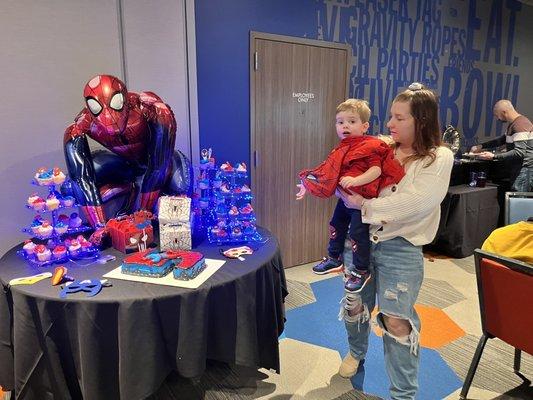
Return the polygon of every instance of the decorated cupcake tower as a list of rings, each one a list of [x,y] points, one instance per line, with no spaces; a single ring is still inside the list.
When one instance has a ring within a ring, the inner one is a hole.
[[[215,180],[215,160],[212,156],[212,148],[201,150],[201,156],[198,177],[196,181],[196,192],[193,196],[192,207],[192,219],[193,235],[196,241],[201,241],[206,238],[208,227],[213,224],[215,216],[214,210],[213,183]]]
[[[220,167],[216,169],[214,160],[211,156],[211,150],[203,149],[200,164],[200,173],[198,184],[200,191],[200,196],[197,203],[197,207],[200,211],[202,224],[206,229],[209,242],[221,244],[238,243],[260,241],[261,237],[256,228],[256,220],[254,211],[250,202],[253,198],[250,188],[246,185],[247,173],[246,163],[232,165],[228,162],[223,163]]]
[[[83,225],[83,222],[77,212],[63,213],[64,209],[76,206],[74,197],[68,196],[63,196],[56,190],[65,180],[67,176],[57,167],[50,170],[43,168],[38,169],[32,183],[38,186],[45,187],[49,190],[46,198],[41,197],[36,193],[31,194],[27,200],[27,207],[37,213],[30,226],[22,230],[34,238],[25,242],[20,253],[31,263],[38,266],[44,266],[56,262],[64,262],[71,258],[89,257],[98,254],[98,249],[89,241],[83,237],[80,233],[90,230],[90,227]],[[66,235],[72,236],[64,240],[60,239]],[[51,215],[51,219],[46,218],[47,214]]]

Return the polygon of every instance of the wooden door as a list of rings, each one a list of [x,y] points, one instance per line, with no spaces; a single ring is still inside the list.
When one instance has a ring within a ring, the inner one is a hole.
[[[254,203],[259,225],[266,227],[279,239],[285,267],[316,261],[327,254],[328,226],[337,199],[319,199],[309,196],[300,202],[295,200],[298,172],[305,168],[313,168],[322,162],[338,142],[335,130],[335,107],[347,97],[349,46],[306,39],[281,37],[274,35],[251,33],[251,133],[252,184],[255,197]]]

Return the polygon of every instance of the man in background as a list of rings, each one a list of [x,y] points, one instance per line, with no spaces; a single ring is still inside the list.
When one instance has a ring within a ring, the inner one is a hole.
[[[518,113],[509,100],[502,99],[496,102],[493,111],[495,117],[502,122],[508,122],[508,126],[505,135],[498,138],[470,148],[472,153],[479,153],[479,158],[486,160],[501,160],[507,163],[507,168],[510,175],[510,182],[512,190],[520,192],[528,192],[533,191],[533,125],[527,117]],[[489,151],[481,152],[482,149],[496,148],[506,144],[506,151],[501,153],[495,154]]]

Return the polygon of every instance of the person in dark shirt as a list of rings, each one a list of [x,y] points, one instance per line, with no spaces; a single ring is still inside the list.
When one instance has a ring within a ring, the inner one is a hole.
[[[493,111],[496,118],[501,121],[509,123],[505,135],[477,146],[471,147],[471,152],[475,153],[479,153],[479,158],[487,160],[502,160],[509,163],[510,167],[511,181],[512,190],[522,192],[528,192],[533,191],[533,125],[529,119],[517,112],[510,101],[504,99],[496,102]],[[480,152],[483,149],[489,149],[502,146],[506,144],[506,151],[501,153],[495,154],[489,151]]]

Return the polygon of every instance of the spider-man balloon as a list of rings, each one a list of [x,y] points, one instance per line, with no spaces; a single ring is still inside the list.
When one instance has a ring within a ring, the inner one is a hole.
[[[152,211],[161,192],[172,194],[191,193],[191,170],[190,163],[180,151],[174,150],[176,130],[176,122],[172,110],[153,92],[128,92],[124,83],[116,77],[105,75],[99,75],[89,80],[84,89],[85,107],[65,131],[64,144],[65,157],[70,179],[62,188],[63,192],[71,192],[81,206],[90,224],[95,228],[104,227],[106,220],[103,207],[104,202],[120,193],[129,192],[129,200],[121,211],[130,212],[142,209]],[[109,150],[89,151],[88,136]]]

